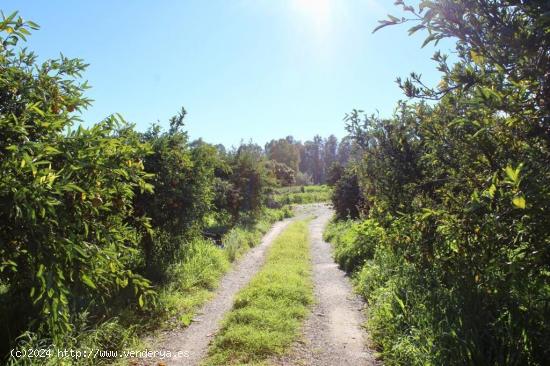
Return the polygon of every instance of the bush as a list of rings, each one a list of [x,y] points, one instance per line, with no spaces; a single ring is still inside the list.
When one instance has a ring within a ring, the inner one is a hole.
[[[242,144],[231,158],[231,163],[232,173],[229,180],[233,183],[234,196],[230,210],[233,214],[234,218],[237,219],[241,213],[258,216],[264,206],[266,198],[266,193],[271,184],[265,162],[262,150],[259,146],[252,144]]]
[[[206,224],[206,219],[213,207],[219,185],[214,178],[215,169],[221,164],[217,150],[212,146],[205,144],[189,144],[186,132],[181,130],[186,112],[183,108],[179,114],[171,118],[169,131],[163,133],[158,126],[154,125],[145,133],[141,135],[141,139],[152,146],[152,153],[144,158],[145,169],[152,176],[155,192],[138,194],[134,203],[138,212],[149,217],[155,230],[153,234],[144,236],[142,243],[145,272],[148,278],[157,282],[163,280],[167,267],[176,256],[178,245],[183,240],[173,240],[172,237],[183,236],[188,239],[195,237]]]
[[[143,330],[155,315],[157,320],[181,311],[186,321],[197,306],[204,301],[229,264],[223,250],[202,239],[202,231],[208,224],[224,226],[223,231],[237,223],[243,227],[234,231],[235,253],[256,244],[273,221],[289,215],[289,208],[268,212],[261,221],[267,191],[272,183],[260,148],[254,144],[243,145],[232,156],[199,140],[191,143],[183,129],[184,109],[171,120],[168,133],[155,126],[145,133],[138,133],[119,116],[112,116],[88,128],[74,126],[82,110],[91,104],[84,94],[87,84],[79,81],[86,67],[82,60],[63,57],[38,63],[36,55],[20,46],[37,24],[25,21],[15,14],[0,19],[0,229],[0,357],[7,356],[10,348],[19,345],[74,348],[95,345],[99,348],[120,349],[136,336],[135,330]],[[274,167],[276,177],[288,183],[294,178],[284,165]],[[11,359],[10,362],[36,363],[41,360]],[[159,285],[154,292],[152,282]]]
[[[313,184],[313,180],[310,174],[299,171],[298,171],[296,175],[295,182],[296,185],[300,186],[304,186]]]
[[[338,162],[333,162],[335,163],[332,163],[327,172],[327,178],[326,178],[328,186],[333,186],[341,179],[343,174],[344,174],[345,168],[342,164]]]
[[[334,243],[334,258],[343,270],[352,273],[360,269],[369,260],[373,259],[376,246],[384,240],[384,230],[373,220],[366,220],[361,222],[343,221],[334,221],[330,223],[325,232],[325,240]]]
[[[365,202],[362,192],[360,188],[356,171],[353,167],[348,167],[340,178],[335,184],[333,188],[332,199],[332,203],[336,213],[336,216],[340,219],[355,219],[359,217],[362,208],[364,208]]]
[[[285,164],[278,162],[274,160],[270,160],[266,162],[266,167],[273,180],[280,186],[290,186],[295,183],[295,175],[296,175],[295,171]]]

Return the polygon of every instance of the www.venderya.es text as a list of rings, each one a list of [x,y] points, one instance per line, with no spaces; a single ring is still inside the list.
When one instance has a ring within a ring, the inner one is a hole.
[[[191,355],[189,351],[179,351],[175,352],[166,350],[120,350],[84,349],[65,349],[43,348],[20,348],[11,350],[11,357],[17,359],[26,358],[45,359],[55,357],[59,359],[72,359],[76,360],[85,358],[92,359],[113,359],[117,358],[140,359],[159,359],[182,358],[187,358]]]

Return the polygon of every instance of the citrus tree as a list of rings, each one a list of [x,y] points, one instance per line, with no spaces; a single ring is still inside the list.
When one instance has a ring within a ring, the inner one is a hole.
[[[139,303],[143,305],[152,292],[147,280],[131,271],[137,259],[141,233],[147,229],[147,220],[134,215],[132,202],[135,191],[152,191],[141,160],[150,150],[121,118],[112,116],[90,128],[73,127],[81,110],[91,103],[83,94],[87,85],[78,81],[86,66],[82,60],[63,57],[38,63],[36,55],[20,45],[37,25],[13,14],[0,20],[0,165],[0,281],[15,301],[10,306],[25,315],[20,326],[38,331],[58,343],[71,328],[71,319],[76,312],[91,304],[99,305],[125,287],[132,287]]]
[[[409,33],[426,32],[425,45],[449,38],[457,42],[453,60],[437,51],[433,58],[442,78],[436,86],[426,85],[418,73],[398,82],[406,95],[421,100],[400,105],[395,116],[386,120],[349,114],[348,128],[355,141],[362,149],[363,159],[359,164],[359,184],[369,207],[369,215],[384,227],[386,234],[360,275],[364,292],[371,303],[369,327],[389,362],[399,364],[474,364],[543,365],[549,358],[550,278],[550,216],[550,126],[549,122],[550,50],[550,5],[549,1],[435,0],[419,2],[415,7],[396,0],[404,11],[404,17],[390,16],[379,27],[410,22]]]

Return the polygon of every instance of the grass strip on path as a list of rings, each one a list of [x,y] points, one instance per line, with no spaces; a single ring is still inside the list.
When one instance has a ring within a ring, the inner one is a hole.
[[[275,240],[270,249],[264,266],[246,287],[237,294],[233,308],[226,317],[219,333],[215,338],[208,357],[203,363],[206,365],[249,364],[259,363],[274,355],[281,355],[299,336],[302,322],[309,312],[309,306],[313,301],[313,290],[309,247],[308,226],[306,220],[293,223]]]

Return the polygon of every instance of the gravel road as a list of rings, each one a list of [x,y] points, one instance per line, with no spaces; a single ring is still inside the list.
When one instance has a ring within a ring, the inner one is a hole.
[[[212,300],[206,303],[197,313],[191,325],[187,328],[165,332],[153,342],[153,349],[160,351],[169,351],[173,357],[161,360],[150,360],[140,365],[164,365],[185,366],[198,365],[206,355],[209,344],[219,330],[221,321],[226,313],[231,309],[236,293],[244,287],[258,271],[264,263],[267,250],[275,239],[286,227],[290,222],[308,217],[315,217],[310,223],[310,233],[314,286],[316,302],[310,315],[304,324],[302,337],[285,356],[270,360],[274,365],[304,365],[323,366],[346,365],[378,365],[372,354],[366,347],[366,332],[361,327],[364,322],[363,311],[364,303],[352,290],[349,280],[333,261],[331,249],[331,245],[323,241],[322,233],[333,212],[326,204],[311,204],[298,207],[296,217],[276,223],[262,239],[261,244],[252,249],[236,263],[233,269],[224,276]],[[173,356],[181,352],[179,357]]]

